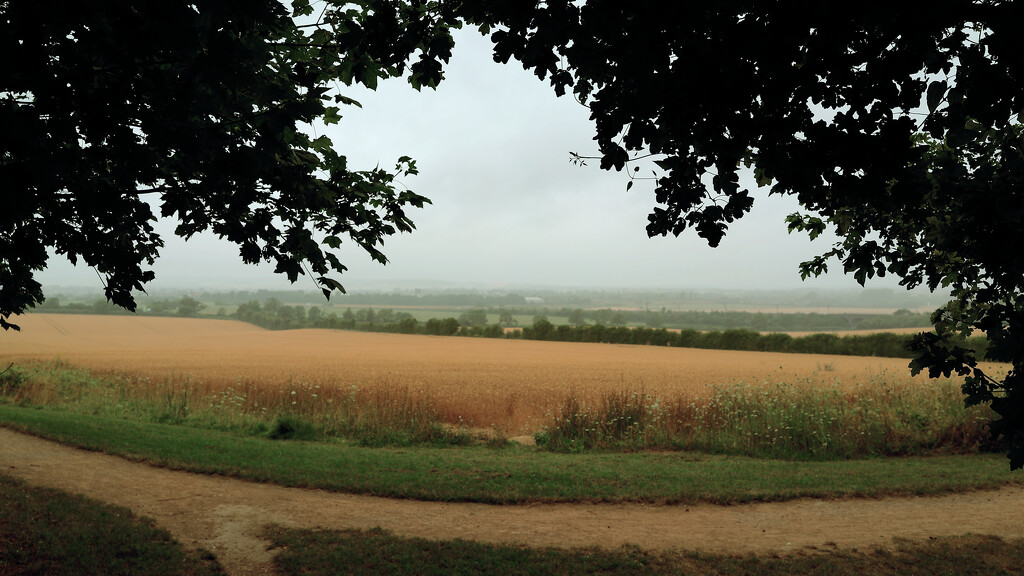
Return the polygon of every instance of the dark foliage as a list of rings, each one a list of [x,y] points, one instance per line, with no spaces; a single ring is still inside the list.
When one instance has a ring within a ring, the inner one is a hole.
[[[1024,3],[1007,0],[963,0],[839,3],[737,1],[704,3],[588,1],[582,4],[561,0],[525,5],[511,0],[484,0],[461,4],[461,14],[492,36],[495,61],[517,60],[561,94],[571,93],[592,110],[602,169],[628,169],[633,186],[637,155],[651,153],[663,173],[654,175],[656,203],[646,228],[651,235],[679,234],[689,228],[716,247],[732,222],[750,211],[753,199],[738,177],[743,165],[752,168],[757,182],[775,194],[796,196],[807,213],[790,215],[789,228],[815,237],[830,228],[841,238],[828,252],[801,265],[802,276],[821,274],[835,258],[859,281],[892,273],[906,286],[949,287],[954,300],[934,315],[936,332],[917,340],[915,370],[966,376],[964,388],[969,403],[989,402],[1001,419],[992,423],[992,433],[1009,441],[1011,468],[1024,467],[1024,251],[1024,141],[1019,115],[1024,108]],[[1000,380],[978,366],[976,354],[955,343],[975,330],[988,334],[990,356],[1012,362],[1012,370]]]
[[[378,248],[385,236],[414,229],[406,209],[423,206],[427,199],[396,185],[395,178],[416,172],[412,159],[401,157],[394,169],[352,170],[327,136],[312,137],[301,131],[299,125],[340,120],[338,104],[358,104],[331,88],[358,83],[374,88],[378,79],[409,73],[414,87],[435,85],[452,44],[447,25],[410,6],[378,1],[372,10],[332,10],[314,27],[300,27],[282,4],[276,1],[176,2],[133,3],[122,0],[104,0],[53,6],[34,2],[0,2],[0,40],[5,56],[0,63],[0,179],[5,201],[0,216],[0,325],[44,298],[34,273],[46,267],[49,250],[94,268],[104,281],[108,300],[134,311],[133,293],[153,279],[152,265],[163,243],[152,227],[155,212],[179,221],[175,233],[186,238],[206,230],[236,244],[245,263],[271,262],[292,281],[310,273],[326,295],[342,286],[326,274],[345,271],[335,252],[346,238],[381,262],[387,261]],[[309,2],[294,2],[296,16],[311,15]]]

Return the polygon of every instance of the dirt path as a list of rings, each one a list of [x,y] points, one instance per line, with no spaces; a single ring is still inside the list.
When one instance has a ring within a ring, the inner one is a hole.
[[[112,456],[79,450],[0,428],[0,471],[35,484],[50,486],[127,507],[154,520],[186,545],[207,548],[216,554],[231,575],[272,574],[267,543],[257,536],[264,524],[338,529],[383,527],[400,535],[439,539],[463,538],[485,542],[565,547],[590,546],[616,548],[629,543],[650,549],[678,548],[736,552],[788,551],[808,548],[885,546],[896,537],[915,539],[971,533],[997,534],[1003,537],[1024,537],[1024,487],[955,495],[877,500],[810,500],[734,506],[699,505],[679,506],[561,504],[516,506],[435,503],[369,497],[273,486],[149,467]]]

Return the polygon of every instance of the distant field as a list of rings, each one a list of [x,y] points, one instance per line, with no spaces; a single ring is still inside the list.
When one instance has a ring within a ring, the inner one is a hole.
[[[471,308],[467,307],[437,307],[427,308],[403,306],[328,306],[324,308],[325,314],[333,313],[340,316],[348,309],[355,311],[368,308],[376,310],[389,309],[410,314],[419,322],[425,322],[431,319],[457,318]],[[532,324],[534,316],[525,314],[512,315],[518,326],[524,326]],[[548,320],[556,324],[565,324],[568,320],[567,316],[549,315]],[[487,324],[497,324],[500,320],[500,313],[487,313]]]
[[[716,308],[693,308],[697,310],[724,310],[740,312],[763,313],[779,313],[796,314],[801,313],[808,314],[812,313],[819,314],[867,314],[890,315],[901,308],[891,307],[863,307],[841,306],[758,306],[741,305]],[[910,309],[914,312],[930,313],[934,307],[917,307]]]
[[[566,396],[595,401],[604,393],[639,390],[661,398],[698,397],[708,394],[712,385],[741,381],[755,385],[766,382],[851,388],[883,378],[899,381],[910,380],[906,359],[742,352],[637,346],[421,336],[320,330],[268,331],[238,321],[172,318],[33,314],[18,318],[23,330],[1,334],[0,360],[6,362],[59,359],[101,374],[125,374],[149,379],[149,385],[157,387],[189,378],[191,394],[200,396],[244,392],[247,396],[293,394],[301,401],[329,402],[334,395],[380,391],[412,395],[432,402],[446,421],[485,426],[496,425],[510,431],[535,429]]]
[[[888,316],[897,310],[891,308],[817,307],[784,307],[774,308],[740,307],[723,309],[703,308],[698,307],[693,310],[704,312],[742,312],[772,314],[826,314],[841,315],[845,314],[864,315],[870,314]],[[347,309],[356,310],[370,308],[378,310],[390,308],[396,311],[408,313],[421,322],[434,318],[441,319],[451,317],[457,317],[472,307],[439,306],[435,307],[348,305],[338,305],[323,306],[325,313],[334,313],[340,316]],[[860,331],[815,330],[804,332],[791,332],[792,335],[804,335],[813,333],[828,332],[842,335],[846,333],[859,334],[876,332],[880,330]],[[568,317],[554,313],[548,313],[543,315],[555,325],[568,324]],[[534,314],[514,314],[518,326],[532,325]],[[884,330],[898,333],[915,333],[928,328],[924,326],[920,328]],[[488,323],[499,323],[500,314],[492,312],[488,314]],[[642,322],[630,322],[630,326],[642,326]],[[611,308],[615,310],[636,310],[632,308]],[[205,311],[212,315],[214,306]],[[689,310],[685,306],[679,310]],[[234,309],[228,309],[227,313],[231,313]],[[592,319],[587,322],[593,324]]]
[[[816,334],[826,333],[838,336],[861,336],[882,333],[905,334],[916,334],[924,331],[928,331],[928,328],[892,328],[890,329],[849,330],[831,331],[787,331],[782,333],[795,337],[801,337]],[[667,331],[679,333],[683,329],[673,328],[668,328]],[[700,332],[709,332],[707,329]]]
[[[827,332],[838,336],[857,335],[867,335],[879,333],[910,334],[916,334],[923,332],[930,331],[930,328],[893,328],[889,329],[854,330],[832,331]],[[790,331],[786,333],[794,337],[807,336],[813,334],[820,333],[823,331]]]
[[[678,303],[671,303],[670,309],[677,311],[721,311],[758,313],[815,314],[867,314],[890,315],[902,308],[892,307],[819,306],[776,306],[706,304],[689,305]],[[380,309],[387,308],[409,312],[417,315],[421,313],[428,317],[444,317],[456,315],[468,309],[482,306],[422,306],[379,304],[348,304],[343,301],[337,303],[332,303],[325,306],[328,311],[333,311],[339,314],[348,308],[354,309],[369,308]],[[638,306],[584,306],[584,310],[606,309],[626,311],[638,310]],[[915,312],[931,312],[934,307],[917,307],[910,309]],[[298,305],[307,305],[299,303],[292,303]]]

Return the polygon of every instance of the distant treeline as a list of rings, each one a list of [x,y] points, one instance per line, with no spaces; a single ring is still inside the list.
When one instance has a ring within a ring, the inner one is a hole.
[[[331,302],[342,307],[473,307],[488,308],[505,306],[532,310],[538,305],[547,307],[644,311],[695,309],[702,310],[728,310],[754,307],[765,310],[776,308],[813,308],[824,309],[828,307],[901,308],[936,308],[944,298],[932,294],[925,298],[906,290],[876,289],[861,289],[853,291],[782,290],[778,291],[694,290],[625,291],[593,290],[564,290],[525,288],[509,291],[454,288],[427,288],[422,290],[355,292],[333,295]],[[265,301],[271,298],[290,304],[324,304],[324,299],[320,291],[284,290],[189,292],[191,296],[215,306],[229,307],[254,300]]]
[[[641,327],[606,327],[595,325],[575,327],[565,325],[555,326],[539,320],[531,326],[522,328],[521,337],[525,339],[579,342],[592,342],[748,351],[913,358],[914,354],[909,348],[914,335],[882,332],[864,335],[839,335],[827,333],[819,333],[802,336],[793,336],[783,333],[762,333],[744,328],[706,331],[687,329],[679,331]],[[988,345],[984,338],[973,338],[966,344],[982,354]]]
[[[535,317],[531,325],[510,329],[500,324],[486,324],[486,310],[470,310],[456,318],[431,319],[421,323],[409,313],[387,309],[375,310],[370,308],[347,310],[340,316],[333,312],[325,314],[318,308],[304,309],[300,306],[286,306],[273,299],[262,305],[257,300],[239,305],[234,317],[270,329],[320,328],[392,333],[521,339],[552,341],[607,343],[731,350],[913,358],[909,347],[913,336],[908,334],[879,333],[866,335],[838,335],[821,333],[798,337],[780,333],[762,333],[745,328],[705,331],[690,329],[676,331],[662,328],[592,325],[554,325],[544,316]],[[983,337],[975,337],[961,345],[973,348],[981,357],[988,344]]]
[[[568,318],[568,323],[576,328],[591,324],[606,326],[645,326],[651,328],[666,328],[708,330],[746,329],[761,332],[798,332],[860,330],[883,330],[930,327],[930,315],[902,309],[892,314],[843,313],[831,314],[807,313],[770,313],[735,311],[699,311],[592,309],[561,307],[491,305],[466,309],[466,313],[482,313],[504,317],[540,316]],[[414,303],[428,307],[457,306],[445,300],[456,301],[464,296],[454,295],[426,295]],[[289,320],[305,314],[301,307],[283,305],[279,298],[266,299]],[[374,308],[356,308],[356,314],[374,314]],[[401,314],[388,308],[377,309],[376,314]],[[395,300],[416,299],[407,295],[395,295]],[[350,320],[353,313],[349,308],[344,314]],[[238,305],[249,305],[259,301],[254,299]],[[392,322],[378,319],[376,324]],[[508,298],[522,298],[511,294]],[[376,300],[383,295],[372,295]],[[300,308],[294,312],[288,308]],[[505,326],[514,325],[503,321]]]
[[[74,301],[63,304],[58,297],[50,297],[34,308],[35,311],[49,313],[87,314],[110,315],[133,315],[133,313],[102,299],[98,299],[90,303]],[[204,303],[188,295],[177,299],[157,300],[139,305],[136,314],[160,316],[196,317],[207,307]]]
[[[516,307],[491,308],[486,311],[493,314],[509,313],[515,316],[532,316],[543,315],[569,318],[569,324],[579,326],[588,323],[611,326],[642,325],[653,328],[687,328],[697,330],[747,329],[762,332],[828,331],[857,330],[882,330],[904,328],[930,328],[930,315],[902,309],[887,315],[860,313],[821,314],[817,313],[771,313],[736,311],[697,311],[600,309]]]
[[[762,332],[748,327],[752,318],[767,325],[788,325],[797,327],[791,331],[809,331],[808,326],[820,319],[824,326],[833,315],[806,314],[760,314],[740,312],[661,312],[676,319],[689,318],[694,327],[671,331],[663,327],[587,324],[586,320],[601,322],[603,312],[612,312],[611,321],[635,321],[630,314],[648,314],[652,312],[559,310],[553,311],[569,318],[574,325],[554,325],[543,315],[535,315],[531,325],[512,328],[514,317],[532,309],[495,309],[503,323],[488,323],[488,309],[469,309],[458,317],[436,318],[421,322],[407,312],[368,308],[347,309],[340,315],[315,306],[286,305],[276,298],[269,298],[264,303],[254,300],[239,304],[231,317],[272,330],[311,328],[338,329],[374,332],[496,338],[519,338],[533,340],[647,345],[711,349],[892,357],[914,357],[909,348],[913,335],[886,333],[842,336],[820,333],[797,337],[768,330]],[[855,318],[857,327],[878,329],[920,327],[919,314],[900,311],[892,315],[834,315],[848,322]],[[154,301],[140,308],[140,314],[167,316],[196,317],[206,305],[188,295],[179,299]],[[91,303],[70,303],[63,305],[54,297],[37,308],[41,312],[100,314],[131,314],[102,300]],[[984,337],[973,337],[961,345],[974,349],[981,358],[988,344]],[[743,327],[718,329],[733,321]],[[836,329],[848,329],[850,324],[842,324]],[[798,317],[787,321],[786,316]]]
[[[493,305],[462,309],[460,316],[479,314],[498,316],[505,327],[517,325],[516,318],[545,316],[567,319],[569,326],[580,327],[589,324],[608,326],[645,326],[651,328],[710,330],[747,329],[762,332],[818,332],[853,330],[883,330],[930,327],[929,315],[902,309],[890,314],[844,313],[827,314],[813,313],[777,313],[730,311],[698,311],[599,309],[560,307]],[[260,299],[254,298],[235,303],[236,297],[255,294],[251,292],[232,292],[213,295],[204,294],[163,299],[140,298],[137,314],[192,317],[217,309],[217,315],[226,316],[225,306],[243,306],[262,301],[274,310],[269,315],[285,321],[276,322],[270,318],[254,322],[276,329],[305,326],[296,319],[306,319],[307,314],[325,314],[323,306],[308,306],[273,296]],[[62,313],[127,314],[124,310],[101,299],[89,303],[74,301],[62,303],[58,297],[50,297],[37,307],[38,311]],[[388,315],[397,314],[388,308],[356,307],[354,314],[350,308],[343,313],[344,318],[366,323],[365,314],[385,314],[384,318],[371,321],[380,324],[397,322]],[[418,304],[444,308],[442,302],[448,298],[459,299],[466,295],[425,295]],[[261,291],[256,294],[277,294],[288,297],[311,296],[303,292],[279,292]],[[395,295],[397,299],[418,298],[410,295]],[[508,298],[523,298],[510,294]],[[383,296],[375,293],[374,298]],[[322,298],[315,303],[323,303]]]

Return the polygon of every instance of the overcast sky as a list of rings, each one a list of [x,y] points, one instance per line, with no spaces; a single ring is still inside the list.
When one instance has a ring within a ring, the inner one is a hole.
[[[455,54],[437,91],[414,92],[403,78],[382,83],[376,92],[350,90],[345,93],[359,100],[364,108],[346,107],[341,123],[328,132],[352,168],[392,167],[400,155],[415,158],[421,174],[402,182],[434,203],[411,213],[418,230],[388,239],[383,249],[391,261],[385,268],[343,244],[342,259],[351,269],[339,279],[351,290],[397,282],[437,280],[467,285],[533,285],[606,288],[854,288],[857,283],[839,273],[801,283],[797,264],[830,248],[828,237],[811,242],[803,235],[787,235],[784,218],[799,207],[788,199],[758,194],[751,214],[733,225],[719,249],[711,249],[693,232],[674,238],[648,238],[645,232],[646,218],[654,204],[652,182],[638,182],[626,193],[627,175],[599,170],[597,161],[584,168],[569,164],[569,151],[596,155],[590,112],[570,97],[556,98],[551,88],[514,62],[503,66],[492,62],[489,42],[470,29],[458,33]],[[210,235],[184,242],[172,235],[172,224],[159,225],[167,244],[155,268],[157,278],[151,288],[287,288],[288,280],[272,273],[272,266],[250,267],[240,263],[235,246]],[[100,285],[94,271],[80,266],[76,269],[55,256],[41,278],[45,285]],[[895,287],[894,280],[870,282],[869,287]],[[297,288],[315,290],[310,280],[300,279]]]

